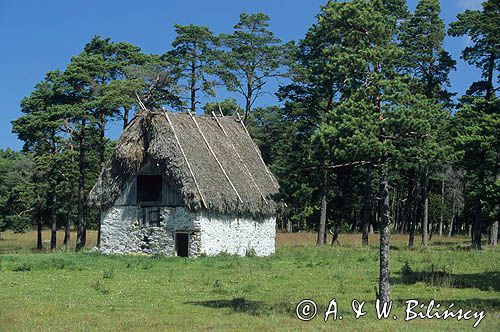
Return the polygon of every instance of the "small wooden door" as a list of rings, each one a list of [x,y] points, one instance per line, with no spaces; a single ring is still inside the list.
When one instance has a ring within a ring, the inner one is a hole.
[[[175,247],[177,256],[182,257],[188,257],[189,255],[189,234],[185,233],[176,233],[175,243]]]

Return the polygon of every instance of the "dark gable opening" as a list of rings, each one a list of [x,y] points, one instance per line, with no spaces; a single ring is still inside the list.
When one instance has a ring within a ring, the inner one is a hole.
[[[161,202],[162,184],[162,175],[137,175],[137,198],[139,203],[148,202]]]

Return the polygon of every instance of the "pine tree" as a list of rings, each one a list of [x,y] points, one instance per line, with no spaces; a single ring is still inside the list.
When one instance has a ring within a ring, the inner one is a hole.
[[[60,170],[57,160],[57,155],[59,151],[59,146],[62,140],[60,136],[68,114],[61,105],[68,100],[62,91],[63,80],[61,71],[52,71],[47,74],[45,80],[37,85],[34,92],[28,97],[23,99],[21,103],[21,111],[26,114],[13,122],[13,132],[17,133],[19,138],[25,142],[24,150],[33,152],[37,175],[39,180],[35,182],[39,189],[39,198],[44,197],[51,221],[51,250],[55,249],[57,244],[57,211],[59,206],[56,187],[60,180],[59,174]]]
[[[497,23],[500,18],[500,4],[495,0],[484,1],[482,10],[468,10],[457,16],[457,21],[450,24],[449,34],[453,36],[462,36],[467,35],[472,40],[472,45],[465,48],[462,52],[462,58],[470,64],[480,68],[482,75],[482,80],[473,83],[462,100],[462,104],[457,116],[456,146],[462,158],[462,164],[472,185],[471,196],[474,202],[474,230],[472,238],[472,248],[481,249],[481,240],[485,215],[484,210],[484,204],[488,196],[486,188],[495,188],[496,174],[498,174],[498,150],[495,139],[495,127],[498,123],[498,98],[496,97],[495,74],[500,68],[500,29]],[[490,238],[498,238],[498,218],[494,219],[490,228]]]
[[[191,25],[184,26],[176,24],[174,27],[177,35],[172,44],[174,48],[170,53],[175,59],[176,64],[181,68],[183,78],[187,81],[187,89],[189,93],[190,111],[196,114],[196,106],[199,102],[197,99],[197,92],[201,91],[211,96],[215,94],[214,87],[216,82],[210,76],[215,73],[217,55],[218,39],[209,28],[201,26]]]
[[[267,79],[283,75],[281,69],[285,61],[284,57],[285,53],[280,39],[276,38],[273,32],[268,29],[270,17],[262,13],[252,14],[241,13],[239,22],[234,27],[234,32],[231,34],[221,34],[221,42],[225,49],[220,56],[221,65],[219,68],[219,75],[228,90],[237,92],[245,98],[245,106],[243,120],[246,124],[252,106],[256,99],[264,93],[263,87],[265,86]]]
[[[399,36],[404,51],[404,66],[411,77],[410,88],[413,92],[421,95],[436,105],[426,108],[429,112],[420,117],[420,121],[428,121],[430,125],[443,123],[440,119],[448,113],[445,106],[450,105],[451,93],[445,89],[449,84],[448,74],[455,67],[455,62],[443,48],[443,43],[445,35],[444,23],[440,16],[440,4],[438,0],[420,0],[417,5],[415,11],[401,26]],[[419,135],[418,142],[414,142],[415,146],[421,148],[417,155],[412,156],[409,167],[418,166],[416,173],[422,180],[422,201],[423,206],[422,227],[422,245],[427,246],[429,239],[428,211],[430,186],[429,181],[432,171],[431,166],[436,164],[436,155],[444,156],[443,151],[434,151],[441,146],[436,144],[444,127],[438,127],[434,126],[433,131],[426,131],[425,136]],[[415,151],[413,147],[410,155]],[[439,112],[441,108],[443,115]]]

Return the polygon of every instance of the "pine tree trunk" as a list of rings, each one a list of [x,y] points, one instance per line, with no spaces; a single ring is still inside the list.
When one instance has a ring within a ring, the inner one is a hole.
[[[481,241],[483,226],[482,207],[481,196],[484,191],[481,188],[474,199],[474,218],[473,229],[471,233],[473,234],[472,243],[472,248],[480,250],[481,248]],[[486,153],[482,150],[480,160],[480,166],[478,180],[479,185],[483,185],[485,176],[484,171],[484,164],[486,157]]]
[[[497,218],[495,221],[493,221],[490,227],[489,238],[489,244],[492,246],[496,246],[498,242],[499,222]],[[496,179],[497,181],[500,180],[500,175],[498,175]]]
[[[77,231],[76,250],[79,251],[84,248],[85,242],[85,237],[84,233],[86,232],[85,225],[85,173],[86,169],[85,164],[85,137],[86,117],[85,112],[81,122],[81,128],[79,136],[79,168],[78,191],[78,208]]]
[[[248,118],[248,117],[250,113],[253,94],[253,74],[249,74],[248,76],[246,92],[247,92],[245,100],[245,110],[244,117],[243,121],[246,126]]]
[[[70,248],[70,236],[71,238],[70,231],[71,221],[69,215],[71,213],[68,213],[66,220],[64,238],[63,243],[65,250],[69,250]]]
[[[248,116],[250,112],[251,106],[251,101],[250,97],[247,97],[246,99],[246,103],[244,115],[243,121],[246,126],[247,124]]]
[[[87,223],[85,222],[82,226],[82,248],[84,248],[86,244],[87,228]]]
[[[42,230],[42,220],[39,216],[37,223],[37,250],[41,251],[42,249],[43,251],[43,247]]]
[[[340,222],[341,222],[340,220],[336,222],[333,234],[332,233],[332,237],[331,246],[339,245],[338,236],[339,238],[340,228]]]
[[[371,200],[370,198],[371,194],[371,185],[372,165],[368,165],[366,171],[365,178],[365,182],[363,190],[363,196],[362,219],[362,245],[368,245],[369,239],[369,233]]]
[[[123,107],[124,111],[123,112],[123,129],[125,129],[127,127],[129,118],[129,109],[127,107]]]
[[[106,118],[104,112],[103,114],[102,112],[100,122],[101,120],[100,131],[100,139],[99,160],[101,168],[102,169],[104,168],[105,160],[105,136]],[[99,209],[98,218],[98,225],[97,241],[96,245],[99,249],[100,246],[101,236],[101,219],[102,211],[103,210]]]
[[[324,243],[326,229],[327,207],[328,180],[328,171],[325,166],[325,168],[323,171],[323,179],[322,188],[321,201],[320,216],[318,233],[317,242],[317,246],[322,246],[325,242]]]
[[[414,221],[410,221],[409,230],[409,236],[408,247],[412,248],[414,245],[414,239],[415,229],[415,225]]]
[[[417,225],[417,222],[422,219],[422,215],[421,211],[422,211],[421,205],[418,199],[415,199],[412,204],[413,206],[410,210],[411,217],[410,221],[409,230],[409,240],[408,247],[412,248],[414,245],[415,233]],[[415,188],[416,192],[417,188]],[[417,186],[417,184],[414,185]]]
[[[73,205],[74,201],[74,192],[71,188],[69,202],[68,206],[68,210],[66,214],[66,218],[65,229],[63,244],[65,248],[65,250],[70,250],[71,236],[71,209]]]
[[[51,239],[50,250],[52,250],[56,249],[57,245],[57,213],[56,209],[57,199],[55,191],[53,188],[53,192],[51,194]]]
[[[428,230],[429,229],[428,224],[428,217],[429,195],[429,177],[428,172],[429,172],[428,168],[426,168],[424,176],[423,193],[423,215],[421,229],[422,227],[422,245],[426,247],[428,244],[429,237]]]
[[[382,164],[382,170],[380,186],[380,198],[381,202],[380,207],[380,265],[379,288],[379,298],[382,303],[390,301],[390,258],[389,254],[390,246],[390,216],[388,175],[388,167],[387,156],[384,156]]]
[[[394,190],[393,199],[391,204],[390,211],[391,218],[393,221],[392,230],[394,231],[396,230],[397,222],[397,205],[398,193],[397,188],[394,188]]]
[[[494,52],[493,54],[493,51],[490,55],[488,62],[487,84],[486,96],[486,100],[490,100],[493,95],[494,91],[493,81],[495,65],[495,61],[498,60]]]
[[[475,199],[474,206],[474,219],[473,230],[470,232],[473,234],[472,239],[472,249],[481,249],[482,224],[482,204],[479,196],[478,195]]]
[[[415,187],[414,180],[414,174],[410,174],[407,185],[408,187],[407,197],[404,205],[402,215],[403,222],[401,232],[402,233],[406,234],[406,232],[411,226],[412,214],[411,216],[412,205],[414,194]]]
[[[492,246],[496,246],[498,242],[498,241],[499,221],[497,220],[493,222],[490,228],[489,240],[489,244]]]
[[[440,216],[439,231],[439,235],[441,238],[443,231],[444,216],[445,198],[444,200],[445,186],[444,179],[442,179],[441,192],[441,207]]]
[[[52,176],[49,182],[51,186],[50,191],[50,203],[51,225],[51,231],[50,250],[56,249],[57,245],[57,202],[56,184]],[[53,161],[56,153],[55,132],[52,132],[51,139],[52,144],[51,145],[51,150],[50,152]]]
[[[448,238],[451,238],[453,233],[454,222],[455,216],[455,201],[453,201],[452,208],[452,217],[451,215],[449,230],[448,234]]]
[[[196,60],[196,48],[193,49],[193,54],[194,56],[192,62],[191,60],[190,89],[190,96],[191,106],[190,108],[192,113],[196,115]]]

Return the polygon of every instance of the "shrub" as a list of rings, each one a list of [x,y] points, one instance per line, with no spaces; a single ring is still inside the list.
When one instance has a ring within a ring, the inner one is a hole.
[[[12,271],[20,272],[31,271],[32,269],[32,265],[28,263],[24,262],[23,263],[17,264],[12,268]]]
[[[92,288],[104,295],[109,294],[109,289],[105,288],[103,284],[98,280],[90,286],[92,287]]]
[[[104,279],[111,279],[114,275],[114,271],[112,267],[111,269],[107,269],[103,271],[102,275]]]

